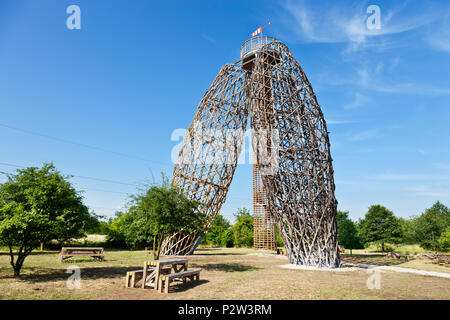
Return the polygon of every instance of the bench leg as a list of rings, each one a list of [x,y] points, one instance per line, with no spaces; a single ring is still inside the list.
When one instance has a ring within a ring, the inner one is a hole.
[[[128,288],[129,286],[129,280],[130,276],[128,271],[126,274],[126,280],[125,287]]]
[[[163,292],[163,280],[160,278],[158,281],[158,292],[161,293]]]
[[[134,288],[135,286],[135,282],[136,276],[135,272],[132,272],[131,281],[131,287]]]
[[[165,282],[165,286],[164,290],[166,294],[167,293],[168,295],[169,291],[170,279],[166,279]]]

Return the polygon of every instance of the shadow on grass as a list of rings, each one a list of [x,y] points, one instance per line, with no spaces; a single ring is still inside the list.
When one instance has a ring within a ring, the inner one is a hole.
[[[245,255],[249,253],[247,252],[223,252],[223,251],[228,249],[223,248],[198,248],[194,251],[193,255],[206,255],[211,256],[218,255],[216,256],[227,255]],[[210,251],[219,251],[217,252],[208,252]]]
[[[0,279],[15,279],[19,281],[24,281],[34,283],[54,281],[67,280],[72,273],[66,273],[66,269],[47,269],[36,271],[38,268],[26,268],[22,270],[22,275],[16,279],[12,274],[12,267],[9,274],[1,275]],[[121,277],[126,277],[126,272],[141,269],[138,267],[90,267],[88,268],[80,268],[81,274],[81,280],[85,279],[86,280],[107,279]],[[27,273],[31,271],[34,273],[29,274]]]
[[[33,251],[27,256],[44,255],[58,255],[59,253],[59,251]],[[9,251],[2,251],[1,253],[0,251],[0,256],[6,255],[4,256],[10,256],[10,255]],[[14,251],[15,255],[16,257],[17,255],[17,251]]]
[[[387,258],[385,254],[352,254],[354,255],[346,254],[341,254],[342,260],[345,262],[364,264],[383,265],[397,265],[406,262],[402,259]]]
[[[199,265],[200,268],[211,271],[219,271],[232,272],[236,272],[255,271],[260,269],[260,268],[253,266],[244,265],[240,264],[206,264],[204,265]]]
[[[172,282],[170,285],[169,289],[169,293],[176,292],[183,292],[193,288],[200,285],[205,284],[209,282],[208,280],[201,279],[199,280],[194,280],[192,281],[188,280],[186,284],[184,284],[181,282]]]

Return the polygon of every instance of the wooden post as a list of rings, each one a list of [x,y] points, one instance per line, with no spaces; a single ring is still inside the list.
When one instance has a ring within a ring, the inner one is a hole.
[[[169,293],[170,278],[168,276],[165,281],[165,286],[164,291],[165,293]]]
[[[159,261],[158,260],[155,270],[155,275],[154,286],[154,290],[156,291],[158,290],[159,280],[161,272],[161,266]]]
[[[145,289],[146,285],[147,276],[148,262],[146,261],[144,262],[143,271],[142,288]]]

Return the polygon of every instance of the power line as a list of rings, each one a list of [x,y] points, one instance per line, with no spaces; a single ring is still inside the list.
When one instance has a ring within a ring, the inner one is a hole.
[[[151,160],[141,157],[127,154],[103,148],[97,146],[93,146],[86,144],[60,138],[45,134],[43,134],[25,129],[20,128],[0,123],[0,126],[6,128],[28,134],[46,138],[58,141],[63,143],[70,144],[87,148],[99,151],[110,153],[121,156],[129,158],[137,159],[146,162],[153,163],[165,166],[169,164],[157,161]]]
[[[106,210],[110,210],[119,211],[122,209],[113,208],[98,206],[93,206],[87,205],[87,207],[97,209]]]
[[[88,176],[74,175],[70,175],[70,176],[79,178],[93,180],[103,182],[119,184],[133,186],[134,186],[138,187],[142,185],[125,182],[124,182],[113,180],[106,179],[93,177]],[[26,167],[18,165],[7,163],[0,162],[0,165],[2,165],[19,168],[26,168]]]
[[[80,190],[83,191],[95,191],[109,193],[119,194],[126,195],[130,195],[130,193],[121,192],[108,190],[92,188],[86,188],[80,187]]]

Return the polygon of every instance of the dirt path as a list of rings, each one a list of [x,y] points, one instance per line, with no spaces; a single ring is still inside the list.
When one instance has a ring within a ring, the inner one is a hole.
[[[384,266],[365,264],[345,263],[346,265],[364,268],[369,269],[377,269],[381,270],[398,272],[409,273],[426,276],[431,276],[445,278],[450,279],[450,273],[444,273],[432,271],[420,270],[409,268],[390,266]]]

